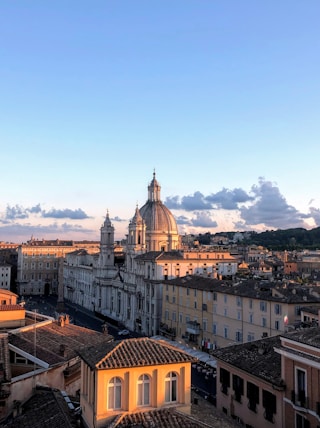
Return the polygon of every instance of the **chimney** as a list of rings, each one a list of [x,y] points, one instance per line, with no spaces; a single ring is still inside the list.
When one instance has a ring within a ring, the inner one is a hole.
[[[103,323],[102,326],[102,331],[104,335],[107,335],[108,333],[108,328],[107,323]]]
[[[58,320],[58,325],[62,327],[64,327],[65,323],[65,320],[63,315],[59,315]]]
[[[66,314],[64,318],[64,321],[65,325],[69,325],[70,323],[70,319],[68,314]]]

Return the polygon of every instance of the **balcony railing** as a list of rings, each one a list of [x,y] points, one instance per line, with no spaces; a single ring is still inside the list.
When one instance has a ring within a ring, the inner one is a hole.
[[[198,322],[194,321],[189,321],[188,323],[187,321],[186,329],[187,333],[197,335],[201,334],[200,333],[200,324]]]
[[[304,389],[297,392],[293,390],[291,392],[291,399],[292,403],[298,406],[305,408],[309,408],[309,401],[308,397],[306,397]]]

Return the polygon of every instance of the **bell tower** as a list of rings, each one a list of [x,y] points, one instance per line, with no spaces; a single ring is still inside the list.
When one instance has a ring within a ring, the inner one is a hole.
[[[114,266],[114,228],[110,220],[108,210],[106,216],[106,217],[104,222],[100,230],[101,232],[100,245],[101,263],[101,267]]]
[[[146,233],[145,235],[146,227],[145,223],[141,215],[137,205],[134,216],[130,222],[129,227],[128,243],[127,243],[129,251],[134,252],[144,252],[146,248],[145,241]]]

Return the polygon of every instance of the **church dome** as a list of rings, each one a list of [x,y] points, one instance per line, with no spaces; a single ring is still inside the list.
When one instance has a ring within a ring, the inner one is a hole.
[[[161,187],[155,177],[155,172],[153,175],[153,179],[148,187],[148,199],[146,203],[139,209],[141,216],[146,224],[146,228],[147,232],[154,232],[174,234],[178,234],[178,230],[176,221],[173,215],[169,209],[164,205],[160,199],[160,191]]]

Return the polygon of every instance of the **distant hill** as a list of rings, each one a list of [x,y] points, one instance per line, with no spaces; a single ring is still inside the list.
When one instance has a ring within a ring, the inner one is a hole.
[[[246,240],[246,242],[258,245],[262,245],[270,249],[278,250],[313,249],[320,249],[320,227],[309,230],[301,228],[290,229],[284,230],[274,230],[251,234],[250,240]]]
[[[320,227],[309,230],[301,228],[288,229],[284,230],[270,230],[258,233],[253,231],[248,234],[250,236],[241,242],[246,245],[256,245],[263,246],[271,250],[290,250],[313,249],[320,249]],[[213,236],[219,236],[219,235],[227,237],[231,240],[235,232],[228,232],[224,233],[218,233]],[[207,243],[208,239],[208,233],[203,235],[199,235],[199,242],[203,244]]]

